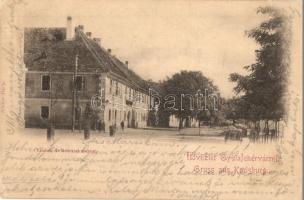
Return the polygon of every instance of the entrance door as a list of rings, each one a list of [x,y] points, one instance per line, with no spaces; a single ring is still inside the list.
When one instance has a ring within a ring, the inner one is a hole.
[[[128,111],[127,116],[127,127],[131,127],[131,113],[132,112]]]

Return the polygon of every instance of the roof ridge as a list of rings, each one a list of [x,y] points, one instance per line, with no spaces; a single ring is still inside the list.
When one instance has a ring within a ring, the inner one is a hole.
[[[126,73],[122,70],[121,69],[117,64],[116,62],[121,60],[117,59],[119,58],[115,58],[115,59],[111,57],[110,56],[111,59],[114,63],[118,69],[119,70],[128,78],[130,78],[128,79],[138,87],[141,88],[141,87],[137,82],[133,81],[132,77],[128,76],[130,75]],[[126,70],[131,71],[129,69]]]
[[[105,67],[108,71],[109,69],[109,68],[100,57],[100,55],[95,51],[94,47],[92,47],[91,43],[89,41],[85,41],[85,39],[89,39],[85,37],[87,36],[80,30],[78,30],[80,34],[79,33],[80,37],[85,45],[88,49],[93,55],[96,59],[102,66],[100,67]],[[94,51],[96,52],[92,52],[92,50]],[[91,49],[89,48],[90,46],[91,48]]]
[[[103,48],[101,48],[98,44],[98,48],[104,52],[112,62],[113,66],[115,66],[117,70],[119,70],[124,76],[124,78],[128,78],[131,83],[138,88],[144,90],[138,83],[132,80],[132,77],[129,76],[129,74],[125,73],[118,65],[112,55],[108,55],[110,54]],[[90,41],[86,36],[80,29],[79,31],[81,38],[85,44],[88,43],[87,45],[91,45],[89,46],[96,52],[94,53],[87,47],[93,55],[95,55],[97,60],[102,62],[104,61],[100,58],[100,54],[98,52],[97,53],[95,48],[94,50],[94,47],[91,42],[95,42],[94,41]],[[110,67],[110,70],[109,67],[110,66],[104,65],[109,71],[113,72]],[[86,38],[89,41],[85,41]],[[119,60],[121,62],[118,58],[115,59]],[[127,70],[131,71],[128,69],[127,69]]]

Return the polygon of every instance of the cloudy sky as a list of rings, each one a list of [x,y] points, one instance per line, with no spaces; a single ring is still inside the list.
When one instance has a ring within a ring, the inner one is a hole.
[[[92,32],[94,37],[100,37],[102,45],[106,48],[111,48],[114,54],[123,61],[128,60],[132,69],[144,78],[156,81],[161,80],[181,70],[200,70],[206,76],[213,80],[224,97],[233,97],[233,85],[228,79],[230,73],[234,72],[245,73],[242,67],[255,61],[254,50],[258,48],[255,42],[245,35],[245,31],[256,26],[266,18],[256,13],[256,8],[269,3],[262,1],[253,1],[249,2],[241,1],[168,1],[153,0],[139,1],[134,0],[122,1],[118,0],[112,1],[78,0],[55,0],[49,1],[42,0],[38,1],[28,1],[23,9],[22,23],[28,27],[64,27],[66,23],[66,17],[70,14],[73,18],[73,26],[83,24],[86,31]]]

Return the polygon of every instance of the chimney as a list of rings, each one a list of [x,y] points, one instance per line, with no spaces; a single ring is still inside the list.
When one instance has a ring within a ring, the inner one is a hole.
[[[80,31],[84,31],[84,26],[82,25],[78,25],[78,28],[76,28]]]
[[[93,38],[94,41],[100,46],[101,46],[101,39],[99,38]]]
[[[128,66],[129,62],[127,61],[125,61],[125,64],[128,69]]]
[[[111,54],[111,49],[108,49],[108,53]]]
[[[72,17],[70,16],[68,16],[67,19],[66,34],[66,40],[72,40],[73,39],[72,32]]]
[[[86,36],[90,39],[92,35],[92,33],[90,32],[86,32]]]

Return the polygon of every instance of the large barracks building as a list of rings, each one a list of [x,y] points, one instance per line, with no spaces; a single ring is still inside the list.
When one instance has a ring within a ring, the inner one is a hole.
[[[106,50],[101,45],[100,38],[92,38],[92,33],[84,31],[84,26],[80,25],[74,29],[72,26],[72,17],[67,17],[67,27],[49,28],[25,28],[24,43],[24,57],[27,70],[26,75],[25,98],[25,123],[26,127],[46,127],[51,120],[56,128],[80,128],[86,117],[85,112],[88,105],[92,108],[92,127],[96,121],[103,123],[106,131],[112,125],[116,124],[118,126],[123,121],[126,127],[143,127],[147,126],[150,99],[149,100],[148,86],[147,82],[130,70],[127,61],[123,62],[118,59],[112,54],[110,49]]]

